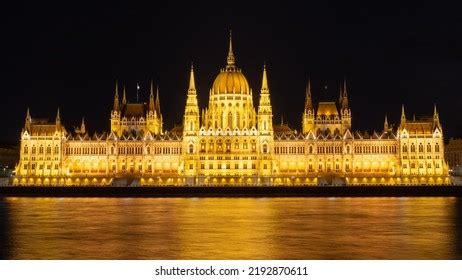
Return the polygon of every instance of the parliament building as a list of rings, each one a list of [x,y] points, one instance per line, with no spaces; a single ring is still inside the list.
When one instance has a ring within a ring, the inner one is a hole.
[[[301,127],[299,131],[291,129],[286,123],[274,124],[270,89],[268,85],[267,70],[263,66],[261,87],[257,107],[253,103],[253,92],[243,72],[237,67],[230,37],[226,66],[220,70],[211,87],[207,108],[199,109],[193,66],[191,66],[182,126],[168,130],[164,129],[159,94],[151,84],[149,101],[132,103],[127,100],[125,88],[120,92],[116,84],[110,120],[110,131],[100,134],[87,132],[83,119],[79,128],[69,131],[62,125],[59,110],[54,121],[32,118],[28,109],[20,140],[20,159],[11,182],[15,185],[30,185],[45,186],[52,185],[79,186],[113,185],[168,186],[297,186],[320,185],[437,185],[450,184],[447,164],[444,158],[443,130],[435,106],[432,118],[407,119],[403,105],[399,126],[393,127],[389,125],[386,118],[380,132],[362,133],[351,130],[352,114],[350,109],[346,82],[342,84],[338,101],[312,103],[311,83],[307,83],[304,109],[301,115]]]

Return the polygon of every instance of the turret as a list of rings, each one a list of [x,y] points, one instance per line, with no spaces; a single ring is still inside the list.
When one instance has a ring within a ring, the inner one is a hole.
[[[268,85],[267,77],[266,64],[263,68],[262,80],[262,84],[258,109],[258,129],[261,134],[266,134],[273,135],[272,114],[272,108],[270,100],[270,93]]]
[[[400,128],[403,128],[406,124],[406,117],[405,112],[404,105],[402,105],[401,118],[400,124]]]
[[[197,92],[195,87],[195,83],[194,70],[192,63],[191,65],[190,74],[189,85],[187,93],[187,97],[184,115],[183,130],[184,135],[195,135],[197,131],[198,131],[200,127],[199,116],[199,110],[197,96]]]
[[[384,126],[383,131],[384,129],[384,133],[385,132],[389,131],[389,126],[387,118],[387,115],[385,115]]]
[[[114,112],[118,112],[120,109],[119,97],[118,90],[118,84],[116,80],[115,91],[114,99],[113,110]]]
[[[127,103],[126,92],[125,86],[123,86],[123,93],[122,104],[124,107]]]
[[[439,128],[441,132],[442,129],[441,124],[439,118],[439,114],[437,110],[436,103],[434,106],[433,123],[434,128]]]
[[[311,82],[309,77],[308,80],[305,90],[305,100],[304,111],[302,117],[302,133],[306,134],[307,133],[314,130],[314,111],[312,99],[311,86]]]
[[[82,117],[82,120],[80,128],[80,133],[85,134],[86,132],[86,128],[85,124],[84,117]]]
[[[157,89],[156,98],[155,105],[157,113],[159,118],[163,118],[162,117],[160,106],[159,88],[159,87],[157,84]]]
[[[56,127],[59,128],[61,127],[61,123],[60,110],[58,106],[57,113],[55,121]]]
[[[348,100],[347,88],[346,83],[346,79],[344,79],[343,90],[341,97],[341,107],[342,113],[345,109],[346,111],[349,107]]]
[[[153,82],[151,81],[150,91],[149,104],[148,106],[149,112],[154,112],[155,110],[155,104],[154,95]]]
[[[30,131],[32,119],[31,117],[29,108],[27,108],[27,111],[25,121],[25,129],[29,131]]]

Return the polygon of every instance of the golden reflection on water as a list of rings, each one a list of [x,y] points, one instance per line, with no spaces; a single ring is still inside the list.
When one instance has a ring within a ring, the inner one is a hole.
[[[112,198],[9,198],[0,200],[0,258],[15,259],[448,259],[461,258],[461,228],[462,208],[460,199],[450,198],[265,198],[261,199],[243,198]]]

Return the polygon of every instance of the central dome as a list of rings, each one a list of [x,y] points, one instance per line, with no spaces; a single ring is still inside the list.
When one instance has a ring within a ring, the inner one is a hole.
[[[222,70],[215,79],[212,88],[212,94],[236,93],[237,94],[250,94],[250,88],[246,78],[238,68],[232,67],[227,66],[227,68]]]
[[[211,91],[211,95],[218,94],[243,94],[250,95],[250,88],[246,78],[242,73],[240,69],[235,66],[235,59],[232,48],[232,44],[231,33],[230,34],[229,49],[227,59],[227,65],[224,69],[223,68],[215,79]]]

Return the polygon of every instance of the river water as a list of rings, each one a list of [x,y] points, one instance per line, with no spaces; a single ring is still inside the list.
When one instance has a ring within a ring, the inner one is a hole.
[[[0,198],[0,258],[5,259],[462,259],[462,200],[453,198],[224,198]]]

